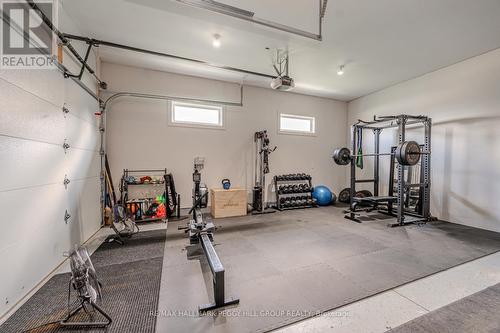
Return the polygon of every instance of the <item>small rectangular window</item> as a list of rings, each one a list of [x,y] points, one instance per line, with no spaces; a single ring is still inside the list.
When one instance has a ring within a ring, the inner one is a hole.
[[[201,127],[208,127],[223,128],[223,107],[214,105],[206,105],[173,101],[171,104],[171,108],[170,123],[176,125],[181,125]]]
[[[302,134],[311,135],[315,134],[315,117],[304,116],[285,114],[279,114],[279,130],[281,133],[296,134]]]

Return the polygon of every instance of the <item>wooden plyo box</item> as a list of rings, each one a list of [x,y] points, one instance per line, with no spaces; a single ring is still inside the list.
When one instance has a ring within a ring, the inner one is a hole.
[[[243,216],[247,215],[247,193],[245,189],[232,188],[228,190],[220,189],[211,189],[211,215],[215,218],[229,217],[238,216]]]

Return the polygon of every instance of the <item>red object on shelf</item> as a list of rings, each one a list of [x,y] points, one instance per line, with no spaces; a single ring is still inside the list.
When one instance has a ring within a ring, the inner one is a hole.
[[[163,203],[159,205],[156,212],[156,217],[159,218],[165,218],[166,216],[166,208],[164,204]]]
[[[140,180],[141,183],[150,183],[152,180],[153,179],[149,176],[143,176],[145,177],[141,177]]]

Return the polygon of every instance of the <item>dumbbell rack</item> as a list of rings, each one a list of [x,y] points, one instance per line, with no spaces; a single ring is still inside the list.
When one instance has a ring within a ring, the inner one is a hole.
[[[312,179],[310,175],[300,174],[299,176],[289,175],[280,175],[274,176],[274,182],[276,197],[276,209],[280,211],[296,209],[301,209],[318,207],[312,197]],[[305,196],[309,201],[309,203],[299,205],[290,207],[283,207],[280,199],[289,197],[298,196],[296,195]],[[280,187],[285,185],[297,185],[297,186],[301,185],[306,186],[307,190],[299,190],[291,192],[284,193],[280,191]]]

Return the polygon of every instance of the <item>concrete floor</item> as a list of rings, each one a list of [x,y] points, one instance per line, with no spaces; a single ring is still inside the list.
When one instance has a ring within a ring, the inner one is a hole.
[[[275,331],[280,333],[300,332],[385,332],[418,317],[487,288],[500,282],[500,252],[461,265],[373,296],[306,320],[288,326]],[[86,244],[90,252],[94,252],[111,232],[109,228],[103,228],[90,239]],[[160,229],[166,229],[168,224],[149,224],[141,227],[142,231]],[[59,273],[68,271],[67,265],[63,265],[54,273]]]
[[[324,314],[320,316],[303,321],[276,331],[281,333],[302,332],[367,332],[385,332],[409,321],[494,285],[500,282],[500,253],[493,254],[464,264],[377,295],[368,298]]]
[[[276,332],[384,332],[443,306],[500,282],[500,252],[492,255],[467,263],[402,286],[350,304],[319,316],[307,319],[278,330]],[[162,276],[162,287],[160,291],[160,300],[159,309],[169,308],[167,281],[163,279],[169,275],[165,271],[173,268],[164,263],[164,276]],[[339,210],[334,212],[338,223],[350,223],[342,218],[341,209],[332,207],[327,209]],[[196,293],[205,293],[206,286],[197,281],[192,290]],[[229,261],[228,253],[224,253],[223,248],[219,248],[222,262]],[[214,238],[223,244],[227,236],[220,232]],[[165,327],[165,322],[160,319],[157,323],[157,331],[161,332]],[[216,225],[222,225],[222,229],[228,226],[222,221],[215,220]],[[244,220],[250,220],[270,217],[249,217]],[[167,240],[166,249],[175,245]],[[181,241],[187,244],[187,240],[174,239],[173,242]],[[178,223],[174,223],[171,227],[177,228]],[[193,295],[189,295],[188,299],[197,298]],[[264,232],[260,231],[261,237],[265,237]],[[195,268],[200,276],[199,267]],[[260,230],[255,225],[255,232]],[[166,254],[165,261],[170,260]],[[309,215],[318,217],[316,213]],[[313,212],[321,213],[320,209]],[[196,285],[203,289],[197,290]]]

